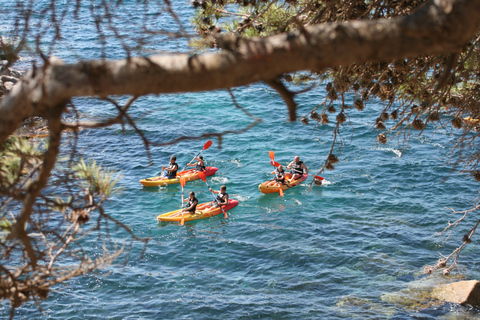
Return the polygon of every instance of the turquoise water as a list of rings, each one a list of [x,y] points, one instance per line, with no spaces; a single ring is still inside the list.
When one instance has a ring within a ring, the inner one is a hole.
[[[447,305],[416,308],[391,299],[392,295],[403,293],[409,298],[415,295],[404,291],[420,283],[443,283],[442,276],[423,277],[423,265],[435,263],[441,253],[447,255],[460,244],[462,235],[473,226],[474,216],[456,229],[450,241],[445,244],[434,235],[455,218],[447,208],[468,209],[477,193],[477,184],[458,173],[459,168],[446,163],[450,149],[446,146],[460,133],[429,129],[420,137],[413,133],[407,148],[397,144],[377,145],[375,139],[378,132],[372,128],[381,103],[371,101],[364,112],[349,109],[350,120],[342,130],[342,148],[334,150],[340,160],[335,170],[322,173],[325,185],[310,187],[311,177],[299,186],[286,191],[283,198],[277,194],[263,195],[257,189],[258,184],[270,178],[271,167],[268,152],[274,150],[276,162],[286,165],[298,154],[314,175],[321,166],[331,146],[333,124],[319,127],[287,122],[287,109],[278,94],[262,84],[232,90],[239,104],[264,121],[245,133],[225,135],[220,146],[217,138],[211,137],[213,145],[203,152],[207,165],[220,168],[216,174],[207,180],[214,189],[225,183],[231,198],[241,201],[224,220],[223,215],[183,225],[158,223],[155,216],[179,207],[182,192],[179,184],[161,188],[143,188],[138,180],[155,175],[174,153],[181,168],[201,150],[207,139],[189,140],[165,147],[152,147],[152,167],[140,137],[128,126],[124,133],[120,126],[80,132],[79,149],[85,158],[95,160],[122,172],[121,191],[108,202],[106,209],[112,216],[130,226],[136,235],[151,239],[142,257],[143,244],[135,242],[129,254],[104,271],[80,277],[56,287],[38,311],[34,304],[26,304],[16,311],[17,318],[54,319],[371,319],[456,319],[475,318],[479,311],[466,307]],[[130,113],[146,137],[157,143],[164,143],[184,135],[198,136],[203,134],[242,129],[253,121],[232,103],[227,91],[142,97],[133,104]],[[475,241],[464,250],[459,262],[461,267],[453,273],[465,279],[478,279],[478,248]],[[84,98],[73,101],[84,118],[105,118],[116,113],[114,108],[97,100]],[[324,100],[325,92],[319,88],[298,96],[299,115],[306,113]],[[86,41],[94,36],[86,31],[68,44],[93,59],[101,54]],[[195,191],[201,203],[212,198],[202,180],[186,183],[185,192]],[[102,240],[93,235],[86,242],[86,249],[93,255],[101,253]],[[120,244],[129,237],[125,231],[111,230],[111,237]],[[54,53],[67,61],[75,59],[70,50],[63,48]],[[2,302],[0,312],[2,318],[8,315],[8,304]],[[67,25],[74,31],[77,25]]]

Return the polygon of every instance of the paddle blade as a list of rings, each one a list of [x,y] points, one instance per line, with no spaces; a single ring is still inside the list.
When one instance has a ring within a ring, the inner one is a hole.
[[[180,225],[184,225],[184,218],[182,215],[182,218],[180,222]]]
[[[284,193],[282,189],[280,187],[279,190],[279,195],[282,197],[284,197]]]
[[[314,176],[314,178],[320,180],[324,180],[324,178],[319,176]]]
[[[185,185],[186,181],[184,176],[180,176],[180,184],[182,187],[182,189]]]
[[[209,148],[212,144],[212,141],[208,140],[205,144],[203,148],[203,150],[205,150]]]
[[[277,162],[272,160],[271,163],[272,166],[278,167],[281,165]]]
[[[203,172],[199,172],[198,175],[205,183],[206,181],[206,177],[204,173]]]
[[[273,162],[274,159],[274,151],[270,151],[269,154],[270,157]]]
[[[226,211],[222,208],[222,210],[224,213],[224,218],[228,218]]]

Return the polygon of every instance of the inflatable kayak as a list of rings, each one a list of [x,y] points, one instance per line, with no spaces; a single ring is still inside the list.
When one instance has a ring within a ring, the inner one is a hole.
[[[308,176],[307,174],[303,174],[299,179],[295,180],[292,182],[286,183],[279,187],[277,183],[273,183],[273,185],[267,185],[273,181],[267,181],[263,183],[261,183],[258,187],[260,191],[261,192],[265,194],[279,192],[279,189],[286,190],[297,185],[306,180]]]
[[[160,178],[160,176],[140,180],[140,182],[143,186],[150,187],[161,186],[179,183],[179,177],[184,176],[187,181],[191,181],[199,179],[199,175],[194,169],[186,170],[178,173],[175,179],[154,180]],[[206,176],[210,176],[216,173],[216,171],[219,169],[215,167],[206,167],[203,172]]]
[[[183,214],[184,221],[189,221],[202,219],[214,216],[224,212],[222,210],[220,207],[214,208],[207,212],[207,209],[212,207],[213,202],[209,202],[207,203],[199,204],[196,206],[202,208],[196,210],[196,214]],[[156,217],[158,221],[165,222],[180,222],[182,219],[181,209],[177,209],[177,210],[162,214]],[[235,207],[239,202],[239,200],[229,199],[227,205],[223,206],[223,210],[227,211]]]

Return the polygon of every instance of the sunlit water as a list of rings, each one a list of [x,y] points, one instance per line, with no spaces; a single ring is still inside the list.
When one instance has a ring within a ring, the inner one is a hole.
[[[298,154],[315,175],[331,147],[333,124],[319,127],[287,122],[287,109],[278,94],[262,84],[232,90],[239,104],[264,121],[246,133],[225,135],[221,143],[212,137],[213,146],[203,152],[207,165],[219,168],[218,173],[207,180],[214,189],[225,183],[231,198],[241,201],[224,220],[223,215],[180,225],[157,223],[156,216],[180,207],[181,189],[178,184],[162,188],[143,188],[138,180],[155,175],[174,153],[181,168],[200,151],[207,140],[188,140],[166,147],[152,147],[154,165],[150,167],[146,150],[139,136],[129,126],[124,133],[120,127],[81,131],[79,148],[86,159],[95,160],[122,172],[121,193],[113,197],[105,207],[112,216],[130,226],[137,236],[152,238],[142,258],[142,243],[134,243],[127,264],[113,265],[104,272],[83,276],[56,287],[38,311],[34,304],[26,304],[16,311],[17,318],[56,319],[333,319],[341,318],[374,319],[456,319],[475,318],[478,313],[475,309],[447,304],[420,308],[400,302],[391,297],[419,282],[445,283],[439,276],[423,276],[423,265],[435,263],[440,253],[448,254],[461,243],[461,236],[472,227],[473,217],[455,231],[450,241],[445,244],[433,235],[443,229],[449,220],[457,218],[448,207],[460,210],[468,209],[477,193],[477,184],[457,172],[459,168],[446,164],[449,149],[444,146],[455,138],[455,133],[440,130],[434,136],[428,129],[421,138],[414,132],[407,147],[398,144],[376,145],[375,138],[378,133],[372,127],[381,104],[372,101],[363,112],[349,109],[350,120],[342,130],[342,149],[334,149],[340,161],[335,170],[322,173],[326,183],[309,190],[311,177],[299,186],[286,191],[283,198],[277,194],[263,195],[257,189],[258,184],[270,178],[271,165],[268,151],[274,150],[276,162],[286,165]],[[167,142],[183,135],[198,136],[202,134],[242,129],[253,121],[234,105],[227,91],[141,97],[132,107],[130,113],[146,137],[155,142]],[[86,59],[99,57],[99,51],[90,45],[91,29],[78,34],[74,29],[87,27],[66,24],[76,38],[55,53],[60,58],[73,61],[72,47]],[[475,242],[465,248],[459,262],[462,267],[454,272],[464,279],[478,279],[478,249]],[[73,102],[85,118],[105,118],[116,113],[113,107],[94,99],[78,99]],[[298,96],[300,116],[325,100],[325,92],[319,88]],[[186,184],[185,192],[195,191],[200,202],[210,201],[211,196],[202,180]],[[86,243],[86,249],[93,253],[101,251],[101,241]],[[128,234],[113,230],[111,236],[121,244]],[[3,301],[0,312],[3,318],[9,314],[8,304]]]

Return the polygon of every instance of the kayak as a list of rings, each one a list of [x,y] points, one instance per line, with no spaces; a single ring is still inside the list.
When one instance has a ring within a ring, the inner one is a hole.
[[[161,177],[159,176],[140,180],[140,182],[143,186],[150,187],[161,186],[173,184],[180,182],[180,176],[184,176],[186,181],[191,181],[196,180],[200,178],[198,174],[200,172],[196,172],[195,169],[193,169],[182,171],[177,174],[176,178],[172,179],[154,180]],[[206,176],[210,176],[216,173],[216,171],[219,169],[215,167],[206,167],[203,172]]]
[[[184,221],[189,221],[202,219],[214,216],[219,214],[223,212],[220,207],[214,208],[207,212],[206,209],[213,207],[213,202],[206,202],[208,203],[198,204],[197,207],[206,206],[200,210],[196,210],[195,214],[188,213],[183,215]],[[166,213],[157,216],[157,220],[164,222],[178,222],[182,220],[181,208],[173,211]],[[229,199],[227,204],[222,208],[227,211],[235,207],[239,202],[238,200]]]
[[[308,176],[307,174],[303,174],[300,178],[291,182],[284,184],[280,187],[276,183],[272,185],[266,185],[272,181],[267,181],[263,183],[261,183],[258,187],[260,191],[261,192],[265,194],[279,192],[279,189],[286,190],[297,185],[306,180]]]

